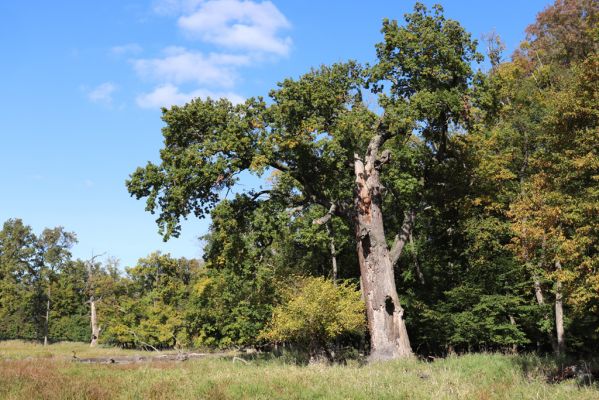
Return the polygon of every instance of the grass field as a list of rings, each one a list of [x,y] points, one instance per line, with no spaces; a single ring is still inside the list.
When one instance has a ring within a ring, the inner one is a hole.
[[[238,362],[228,358],[211,358],[181,362],[157,362],[116,365],[82,364],[70,361],[73,351],[80,357],[140,354],[135,352],[109,348],[90,349],[86,344],[72,343],[53,344],[47,347],[15,341],[0,342],[0,399],[49,399],[278,399],[582,399],[599,399],[599,387],[579,387],[573,379],[556,384],[547,384],[545,373],[554,366],[551,360],[532,356],[514,356],[495,354],[474,354],[443,359],[430,363],[408,360],[361,366],[357,363],[344,366],[299,366],[286,364],[281,360]]]

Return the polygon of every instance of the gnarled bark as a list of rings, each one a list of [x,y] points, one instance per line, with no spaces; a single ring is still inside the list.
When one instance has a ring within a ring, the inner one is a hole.
[[[380,181],[379,172],[376,167],[378,150],[382,142],[382,135],[377,135],[371,141],[363,161],[356,153],[354,165],[356,182],[355,212],[355,230],[363,293],[366,305],[368,324],[371,340],[371,349],[370,360],[385,360],[413,356],[403,316],[404,311],[400,304],[396,289],[393,266],[386,240],[383,223],[381,192],[383,188]]]

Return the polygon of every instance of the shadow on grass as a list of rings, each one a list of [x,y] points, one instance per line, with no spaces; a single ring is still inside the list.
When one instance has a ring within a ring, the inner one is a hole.
[[[366,364],[366,357],[354,348],[340,348],[335,351],[324,353],[316,357],[308,353],[305,349],[290,346],[280,347],[280,348],[262,352],[242,353],[230,358],[235,362],[235,358],[256,364],[273,364],[304,366],[316,363],[330,365],[348,365],[360,367]]]
[[[518,366],[527,380],[531,381],[540,377],[546,382],[551,384],[555,384],[570,380],[574,382],[579,386],[593,387],[599,390],[599,359],[593,359],[583,360],[570,356],[539,355],[532,353],[527,354],[520,354],[512,358],[512,362]]]

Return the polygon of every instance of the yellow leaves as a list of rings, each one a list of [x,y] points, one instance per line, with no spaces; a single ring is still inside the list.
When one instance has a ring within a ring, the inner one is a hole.
[[[197,281],[193,287],[193,289],[194,293],[198,296],[202,296],[206,289],[211,285],[212,281],[212,279],[208,277],[203,277]]]
[[[594,313],[599,312],[599,273],[591,273],[584,276],[582,280],[576,285],[575,285],[571,294],[568,298],[568,303],[578,310],[580,310],[585,313],[592,312]]]
[[[579,170],[595,170],[599,169],[599,157],[591,151],[586,154],[572,159],[572,165]]]
[[[263,122],[255,119],[251,121],[250,122],[250,127],[253,129],[260,129],[264,127],[264,126]]]
[[[282,144],[286,149],[291,150],[292,150],[300,145],[300,141],[299,141],[295,139],[289,139],[282,143]]]
[[[472,202],[472,203],[474,206],[478,206],[482,204],[483,204],[483,198],[479,197],[475,198]]]
[[[268,159],[265,155],[261,154],[256,154],[252,159],[250,166],[250,170],[254,172],[260,173],[264,171],[264,170],[268,165]]]
[[[261,338],[271,341],[324,341],[333,339],[343,333],[360,332],[364,327],[364,306],[359,293],[353,286],[347,283],[339,283],[336,287],[329,279],[309,277],[307,278],[299,278],[298,287],[292,287],[285,289],[283,294],[286,301],[274,309],[272,319],[268,327],[260,334]]]
[[[557,282],[558,281],[565,285],[566,285],[570,284],[576,280],[577,274],[574,272],[570,270],[566,269],[562,269],[560,270],[555,270],[548,274],[548,278],[552,280]]]

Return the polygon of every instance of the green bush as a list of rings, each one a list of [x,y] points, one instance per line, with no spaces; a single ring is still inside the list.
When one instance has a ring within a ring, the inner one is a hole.
[[[286,288],[283,292],[283,303],[274,308],[272,318],[266,329],[261,332],[261,337],[271,342],[284,342],[304,346],[314,356],[326,350],[329,343],[343,335],[354,334],[363,334],[366,328],[365,321],[364,305],[359,291],[349,282],[340,283],[336,285],[332,282],[321,277],[299,278],[294,286]]]

